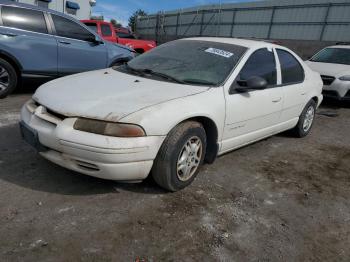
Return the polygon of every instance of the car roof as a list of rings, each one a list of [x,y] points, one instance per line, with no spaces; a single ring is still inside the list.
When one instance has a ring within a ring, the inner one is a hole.
[[[339,48],[346,49],[350,49],[350,45],[335,45],[326,47],[327,48]]]
[[[79,20],[83,23],[95,23],[98,24],[96,23],[101,24],[112,24],[110,22],[99,20]]]
[[[49,9],[33,5],[22,3],[6,0],[0,0],[0,5],[5,6],[9,6],[20,7],[35,10],[40,11],[47,12],[65,17],[69,19],[73,19],[78,20],[73,17],[62,13],[63,12],[58,12],[51,9]]]
[[[222,43],[237,45],[246,47],[256,49],[267,47],[281,48],[285,49],[284,47],[268,42],[263,41],[243,39],[237,38],[233,38],[213,37],[195,37],[191,38],[185,38],[180,40],[189,40],[204,41],[208,41]]]

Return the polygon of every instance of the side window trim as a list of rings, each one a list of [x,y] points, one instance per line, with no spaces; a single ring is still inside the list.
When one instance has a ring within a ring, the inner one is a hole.
[[[282,71],[280,62],[277,52],[277,50],[274,46],[273,51],[275,56],[275,60],[277,73],[277,85],[274,87],[280,87],[282,84]]]
[[[10,27],[8,28],[11,28],[22,31],[27,32],[28,32],[45,35],[50,35],[50,26],[46,18],[46,13],[45,11],[37,10],[31,8],[25,7],[19,7],[10,5],[6,5],[6,6],[14,8],[24,9],[29,10],[40,12],[43,14],[44,19],[47,31],[47,33],[37,32],[35,31],[18,28]],[[3,24],[2,13],[2,9],[4,5],[1,5],[0,8],[0,26],[7,27],[8,27]]]
[[[2,5],[0,5],[0,26],[3,26],[2,13]]]
[[[56,37],[65,38],[63,39],[68,39],[76,41],[78,41],[86,43],[91,43],[91,42],[79,39],[67,37],[61,36],[58,35],[56,30],[55,25],[53,21],[52,15],[50,12],[49,16],[50,14],[50,20],[52,24],[53,32],[53,33]],[[71,19],[67,19],[69,18],[56,14],[55,15],[64,19],[70,20],[69,21],[74,23],[86,30],[87,29],[83,27],[83,26],[77,23],[73,20]],[[93,33],[88,30],[87,31],[90,33],[94,35]]]
[[[303,66],[297,58],[291,53],[287,50],[279,48],[276,48],[276,56],[280,65],[281,77],[281,84],[276,87],[281,87],[286,86],[300,84],[305,82],[305,70]],[[283,84],[282,67],[280,61],[280,59],[277,53],[278,49],[279,50],[286,52],[292,56],[298,63],[301,68],[302,68],[303,72],[303,79],[302,81],[292,82],[284,84]]]

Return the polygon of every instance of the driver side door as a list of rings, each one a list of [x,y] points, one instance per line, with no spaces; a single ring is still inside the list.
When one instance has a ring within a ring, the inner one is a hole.
[[[256,51],[250,56],[231,86],[231,92],[225,89],[226,109],[226,117],[221,152],[226,152],[270,135],[274,133],[274,128],[279,122],[282,110],[283,100],[283,92],[278,86],[278,76],[279,69],[273,49],[262,48]],[[242,93],[235,91],[235,87],[239,87],[245,81],[252,77],[257,76],[264,78],[268,84],[267,88],[260,90],[252,90]]]

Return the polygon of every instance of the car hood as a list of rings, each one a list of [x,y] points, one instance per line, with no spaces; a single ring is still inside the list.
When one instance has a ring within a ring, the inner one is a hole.
[[[326,63],[314,62],[310,61],[306,61],[307,65],[314,71],[318,72],[322,75],[326,75],[330,76],[339,77],[350,74],[350,66],[348,65],[338,64]]]
[[[110,121],[117,121],[129,114],[138,111],[147,107],[183,97],[198,94],[207,91],[209,87],[184,85],[144,78],[123,73],[110,69],[87,72],[58,79],[47,83],[41,86],[33,95],[33,99],[40,104],[55,112],[68,117],[82,117]]]

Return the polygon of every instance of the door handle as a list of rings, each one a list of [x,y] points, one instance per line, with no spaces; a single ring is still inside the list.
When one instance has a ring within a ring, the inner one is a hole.
[[[19,36],[17,34],[11,33],[0,33],[2,35],[10,37],[14,37]]]
[[[274,103],[277,103],[281,101],[283,99],[280,97],[278,98],[277,98],[271,101]]]
[[[65,41],[59,41],[59,43],[67,45],[70,45],[72,43]]]

